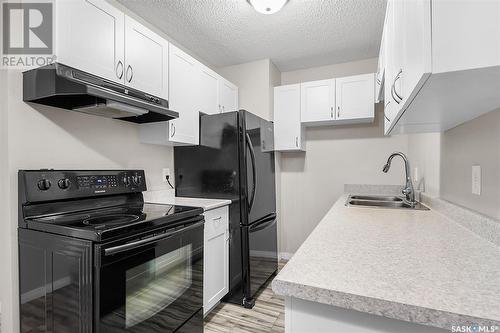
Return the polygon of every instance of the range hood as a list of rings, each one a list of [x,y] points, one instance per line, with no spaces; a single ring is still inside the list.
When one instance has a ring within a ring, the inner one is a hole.
[[[55,62],[54,64],[23,72],[23,101],[56,107],[99,116],[137,123],[147,123],[167,121],[179,117],[178,113],[168,109],[168,101],[124,86]]]

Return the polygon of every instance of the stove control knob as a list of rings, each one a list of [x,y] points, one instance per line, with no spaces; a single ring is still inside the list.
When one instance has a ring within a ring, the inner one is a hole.
[[[42,191],[46,191],[46,190],[50,189],[51,186],[51,182],[47,179],[42,179],[37,183],[37,187]]]
[[[126,187],[128,187],[132,184],[131,183],[130,177],[126,176],[125,177],[124,175],[123,182]]]
[[[132,177],[132,180],[135,186],[136,185],[138,186],[142,184],[142,177],[138,175],[136,175]]]
[[[69,188],[71,184],[70,180],[66,178],[67,179],[60,179],[58,182],[58,187],[61,189],[65,190]]]

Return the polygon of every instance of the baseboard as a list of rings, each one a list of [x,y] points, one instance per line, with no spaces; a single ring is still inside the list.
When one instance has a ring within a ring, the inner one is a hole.
[[[283,260],[287,261],[291,259],[294,254],[295,253],[284,252],[280,252],[279,255],[279,260]]]

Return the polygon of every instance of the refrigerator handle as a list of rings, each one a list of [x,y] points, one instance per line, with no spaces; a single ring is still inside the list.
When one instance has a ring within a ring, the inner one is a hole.
[[[253,144],[250,137],[248,133],[246,133],[246,143],[250,153],[252,168],[252,174],[253,182],[251,195],[248,204],[249,208],[248,212],[250,212],[253,206],[254,202],[257,184],[256,170],[255,153],[253,148]]]

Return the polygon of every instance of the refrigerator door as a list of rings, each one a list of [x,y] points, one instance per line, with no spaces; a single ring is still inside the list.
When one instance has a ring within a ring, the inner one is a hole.
[[[272,131],[272,124],[246,111],[240,111],[240,118],[242,122],[244,147],[242,147],[243,159],[241,174],[242,194],[243,201],[242,206],[243,211],[241,236],[242,250],[243,286],[243,305],[248,308],[253,307],[255,294],[258,290],[277,270],[278,263],[277,258],[277,235],[276,212],[275,177],[275,166],[274,153],[264,148],[268,136],[267,132]]]
[[[277,221],[276,214],[270,214],[270,215],[255,223],[248,227],[249,248],[250,284],[250,295],[253,298],[261,286],[265,284],[268,279],[277,271],[278,267],[277,238]]]
[[[240,185],[240,165],[241,137],[242,129],[238,111],[220,114],[210,115],[201,115],[200,120],[200,146],[178,146],[174,148],[175,179],[176,191],[176,196],[187,197],[222,199],[231,199],[232,203],[229,208],[229,231],[230,235],[229,250],[229,286],[230,292],[227,299],[240,304],[243,297],[242,278],[242,251],[240,222],[243,215],[240,195],[245,194]]]
[[[275,167],[274,152],[268,151],[263,146],[266,142],[267,134],[265,133],[272,127],[272,123],[266,121],[246,111],[240,111],[244,129],[243,141],[246,142],[242,148],[245,168],[241,173],[243,190],[247,191],[241,196],[246,198],[246,208],[247,215],[242,220],[242,224],[249,225],[276,211],[275,172]]]

